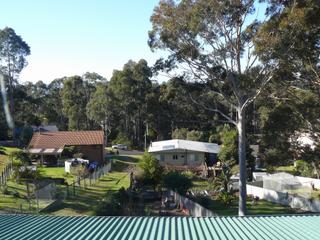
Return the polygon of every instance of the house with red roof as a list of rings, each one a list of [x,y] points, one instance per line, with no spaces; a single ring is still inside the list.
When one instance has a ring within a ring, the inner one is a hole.
[[[78,152],[83,154],[83,158],[93,161],[101,162],[104,160],[105,152],[105,140],[103,131],[59,131],[55,132],[38,132],[34,133],[30,142],[28,146],[27,150],[30,154],[42,156],[41,157],[42,164],[44,159],[57,159],[63,152],[64,148],[69,147],[76,147],[77,151]]]

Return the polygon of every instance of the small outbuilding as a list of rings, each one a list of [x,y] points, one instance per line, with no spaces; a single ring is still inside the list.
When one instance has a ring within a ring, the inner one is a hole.
[[[148,152],[153,154],[159,160],[161,165],[185,166],[194,167],[198,167],[206,162],[207,167],[211,167],[217,163],[217,155],[220,148],[219,144],[194,141],[186,140],[174,139],[164,141],[152,142],[149,147]]]
[[[72,147],[72,146],[77,148],[77,152],[82,153],[84,158],[90,160],[90,162],[96,161],[97,162],[101,162],[104,160],[105,152],[105,140],[103,131],[58,131],[56,132],[40,132],[34,133],[30,142],[28,146],[27,151],[31,154],[38,155],[42,156],[41,157],[42,164],[45,158],[51,161],[56,161],[62,153],[65,147]]]

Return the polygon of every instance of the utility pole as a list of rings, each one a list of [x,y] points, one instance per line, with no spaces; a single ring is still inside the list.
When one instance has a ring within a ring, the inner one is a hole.
[[[144,143],[145,152],[147,149],[147,142],[148,128],[148,123],[146,123],[146,129],[145,133],[145,137],[144,141],[145,139],[145,145]]]
[[[101,121],[101,125],[103,132],[104,130],[105,136],[105,144],[107,148],[108,140],[108,136],[110,133],[111,132],[109,128],[108,127],[108,118],[106,117],[107,118],[103,121]]]

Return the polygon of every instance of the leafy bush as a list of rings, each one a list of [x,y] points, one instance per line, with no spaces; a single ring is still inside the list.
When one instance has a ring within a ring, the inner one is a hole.
[[[190,131],[186,128],[176,128],[172,133],[172,139],[180,139],[184,140],[199,141],[203,140],[203,135],[204,135],[202,131],[192,130]]]
[[[7,195],[11,194],[10,193],[10,191],[9,191],[7,186],[4,186],[1,190],[2,194]]]
[[[14,160],[21,162],[21,164],[26,165],[30,165],[31,163],[31,158],[29,153],[22,151],[15,151],[11,153],[10,156],[13,157]]]
[[[21,167],[14,169],[13,175],[17,182],[21,181],[22,180],[30,179],[35,180],[33,179],[38,179],[42,178],[42,174],[40,170],[38,169],[34,170],[27,168],[22,169],[23,168],[19,168]]]
[[[195,141],[199,141],[203,140],[203,135],[204,135],[202,131],[192,130],[188,132],[187,135],[187,140]]]
[[[235,165],[238,161],[238,153],[237,134],[237,130],[235,129],[231,129],[229,125],[226,125],[223,129],[221,133],[221,137],[223,145],[222,145],[221,149],[218,154],[218,156],[219,160],[230,165]]]
[[[84,156],[84,154],[79,152],[78,153],[74,153],[73,156],[75,158],[83,158]]]
[[[172,133],[171,137],[173,138],[171,139],[179,139],[186,140],[187,138],[188,129],[186,128],[176,128]]]
[[[283,163],[285,158],[286,159],[287,159],[287,155],[283,153],[283,152],[278,149],[274,148],[270,148],[265,150],[264,155],[265,160],[268,165],[272,165],[275,166],[280,164],[278,163]]]
[[[206,196],[197,196],[196,198],[196,202],[197,202],[201,205],[207,208],[209,208],[211,204],[212,201],[210,197]]]
[[[312,177],[313,168],[312,167],[310,164],[303,160],[296,160],[295,163],[295,168],[296,172],[302,176],[307,177]]]
[[[127,146],[128,148],[132,148],[133,143],[132,142],[126,135],[120,132],[117,136],[116,139],[115,138],[112,142],[112,144],[123,144]]]
[[[106,198],[101,201],[94,209],[95,215],[102,216],[118,216],[127,215],[128,210],[129,196],[125,189],[121,187],[117,192],[113,192],[111,191],[107,192]]]
[[[145,179],[141,179],[144,183],[148,183],[152,185],[155,185],[160,182],[162,175],[163,169],[160,165],[158,160],[152,155],[146,152],[145,152],[143,156],[141,161],[139,162],[139,166],[142,171],[142,177]]]
[[[73,156],[76,152],[76,150],[74,146],[67,146],[69,147],[64,147],[62,154],[64,157],[68,158],[72,158]]]
[[[224,164],[223,163],[221,174],[216,177],[213,182],[215,189],[219,190],[223,189],[222,190],[227,192],[229,191],[229,187],[231,176],[232,176],[230,167],[228,165]]]
[[[192,186],[192,180],[188,177],[185,175],[175,171],[172,171],[164,175],[162,183],[164,187],[169,188],[167,189],[172,189],[177,192],[181,194],[185,194],[189,188],[190,189]]]
[[[221,191],[223,192],[220,192],[218,196],[218,200],[222,202],[225,206],[230,206],[234,198],[234,195],[232,193],[225,191]]]
[[[266,172],[270,174],[274,173],[275,171],[275,167],[271,165],[268,165],[266,168]]]
[[[13,197],[18,198],[20,197],[20,195],[18,191],[14,191],[12,194]]]
[[[193,171],[187,170],[185,171],[183,171],[182,174],[187,177],[191,179],[195,177],[196,176],[195,173],[191,172]]]
[[[238,154],[238,134],[236,129],[230,127],[229,125],[225,125],[222,130],[220,134],[222,142],[222,146],[218,154],[218,159],[222,162],[232,167],[233,166],[239,163]],[[246,144],[246,159],[247,167],[253,170],[253,169],[255,165],[255,160],[252,154],[252,150],[249,145],[250,144]]]

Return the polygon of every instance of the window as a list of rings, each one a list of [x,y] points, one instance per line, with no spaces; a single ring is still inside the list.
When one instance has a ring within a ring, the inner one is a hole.
[[[195,161],[195,154],[189,154],[189,157],[190,161]]]
[[[174,154],[172,157],[172,159],[177,160],[178,159],[178,155]]]
[[[189,157],[190,161],[198,161],[199,159],[199,155],[197,154],[189,154]]]
[[[156,157],[156,159],[160,161],[164,161],[165,159],[164,155],[162,154],[157,154]]]

